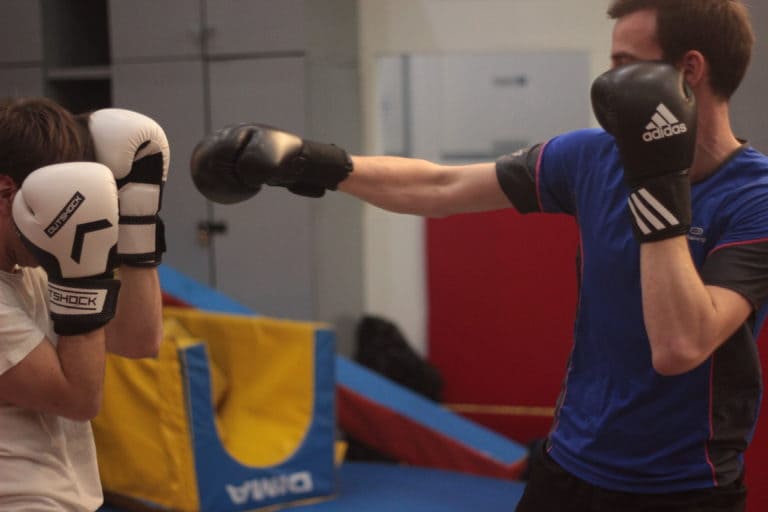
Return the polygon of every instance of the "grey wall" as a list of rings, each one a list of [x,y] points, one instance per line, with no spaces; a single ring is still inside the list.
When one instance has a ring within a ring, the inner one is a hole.
[[[753,24],[757,39],[751,65],[743,84],[734,96],[732,103],[732,122],[737,136],[746,139],[755,147],[764,153],[768,153],[768,103],[767,99],[768,83],[768,2],[762,1],[750,1],[749,6]]]

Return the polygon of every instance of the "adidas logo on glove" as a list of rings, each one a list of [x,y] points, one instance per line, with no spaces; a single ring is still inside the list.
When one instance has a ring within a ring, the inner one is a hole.
[[[657,107],[655,112],[650,121],[646,126],[646,130],[643,134],[642,137],[645,142],[651,142],[687,132],[687,126],[679,121],[669,109],[661,102]]]

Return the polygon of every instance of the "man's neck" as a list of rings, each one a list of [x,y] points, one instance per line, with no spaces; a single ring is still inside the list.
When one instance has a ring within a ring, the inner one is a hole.
[[[702,105],[699,111],[697,140],[694,160],[689,172],[692,183],[705,179],[716,171],[742,144],[735,136],[731,127],[728,107],[728,103],[718,102],[708,105]]]
[[[0,215],[0,270],[11,273],[16,272],[20,265],[22,266],[26,264],[18,258],[22,248],[22,243],[16,231],[16,229],[9,220],[8,216]]]
[[[16,266],[15,262],[13,260],[8,253],[10,252],[5,247],[0,250],[0,271],[9,272],[13,272]]]

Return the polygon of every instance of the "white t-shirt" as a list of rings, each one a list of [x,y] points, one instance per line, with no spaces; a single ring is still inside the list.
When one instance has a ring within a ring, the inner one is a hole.
[[[98,472],[96,454],[90,422],[73,421],[59,416],[37,412],[0,402],[0,510],[32,512],[55,511],[94,511],[102,504],[102,492]],[[57,339],[49,319],[47,296],[47,277],[41,269],[23,268],[11,273],[0,271],[0,375],[14,366],[33,350],[47,336],[54,345]]]

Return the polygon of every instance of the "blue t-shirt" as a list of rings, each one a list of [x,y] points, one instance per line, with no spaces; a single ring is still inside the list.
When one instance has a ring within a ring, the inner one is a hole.
[[[634,237],[627,205],[629,189],[624,183],[621,161],[613,137],[600,129],[590,129],[563,134],[528,153],[531,179],[528,211],[570,214],[576,217],[580,233],[580,290],[573,349],[548,444],[550,456],[570,473],[595,485],[613,490],[644,493],[664,493],[727,485],[742,473],[742,456],[754,430],[761,394],[761,376],[754,336],[754,316],[700,366],[680,376],[662,376],[653,369],[649,342],[644,326],[641,295],[639,245]],[[748,298],[758,313],[768,294],[768,158],[745,145],[707,179],[692,185],[692,225],[688,238],[693,260],[705,283],[733,289]],[[500,183],[516,205],[527,201],[514,199],[511,190],[523,188],[520,173],[497,166]]]

